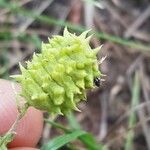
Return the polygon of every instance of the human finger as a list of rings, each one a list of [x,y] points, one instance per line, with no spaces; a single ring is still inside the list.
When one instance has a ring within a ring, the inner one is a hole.
[[[40,149],[26,147],[19,147],[21,148],[17,147],[19,148],[12,148],[8,150],[38,150]]]
[[[8,145],[11,147],[24,147],[22,146],[29,147],[35,147],[35,146],[39,140],[42,132],[43,124],[43,116],[41,112],[32,107],[30,107],[25,115],[21,120],[17,128],[16,133],[17,133],[14,140]],[[6,133],[10,128],[16,119],[17,113],[18,115],[15,98],[15,94],[10,81],[2,80],[0,80],[0,135],[2,135]],[[21,89],[18,84],[15,84],[15,90],[18,91]]]

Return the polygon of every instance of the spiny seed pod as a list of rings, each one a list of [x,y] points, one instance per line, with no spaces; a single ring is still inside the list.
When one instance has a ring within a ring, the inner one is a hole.
[[[86,100],[86,90],[89,89],[94,88],[94,79],[99,78],[101,74],[98,67],[98,64],[96,55],[100,48],[92,49],[89,44],[89,39],[90,41],[91,36],[86,38],[88,31],[83,32],[81,35],[77,36],[68,32],[66,27],[63,36],[55,36],[51,39],[49,39],[49,43],[42,43],[42,52],[39,54],[34,54],[31,62],[27,62],[27,66],[26,69],[20,65],[20,69],[22,73],[21,75],[15,75],[14,78],[21,83],[22,89],[21,96],[25,97],[26,100],[29,105],[41,110],[45,110],[53,114],[65,114],[72,110],[78,110],[76,105],[82,100]]]

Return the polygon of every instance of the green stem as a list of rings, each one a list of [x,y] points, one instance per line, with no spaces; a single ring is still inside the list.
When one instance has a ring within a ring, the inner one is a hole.
[[[139,76],[138,72],[136,72],[134,78],[133,86],[132,90],[132,94],[131,107],[132,108],[136,107],[139,103],[140,97],[140,83]],[[134,135],[134,131],[132,130],[130,130],[127,135],[126,137],[125,150],[131,150],[133,149],[132,145],[133,146]],[[137,120],[136,118],[136,114],[133,112],[132,112],[129,118],[128,123],[128,128],[130,129],[134,128],[135,125]]]
[[[15,121],[7,133],[2,137],[0,137],[0,149],[7,145],[9,143],[13,140],[16,134],[16,130],[19,123],[22,118],[25,114],[28,108],[29,107],[25,105],[24,109],[22,109],[24,110],[20,112],[17,116],[16,120]]]

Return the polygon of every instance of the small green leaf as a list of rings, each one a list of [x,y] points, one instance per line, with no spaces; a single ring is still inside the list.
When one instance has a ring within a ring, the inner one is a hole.
[[[0,146],[0,150],[8,150],[6,146],[6,144],[5,146],[4,144]]]
[[[42,147],[41,150],[56,150],[61,147],[68,143],[73,141],[79,137],[80,136],[86,134],[86,132],[85,131],[77,130],[75,131],[74,131],[71,133],[59,136],[53,139]]]
[[[0,135],[0,150],[7,150],[7,147],[6,147],[8,143],[12,141],[13,137],[13,135],[14,134],[11,133],[7,134],[1,137]]]

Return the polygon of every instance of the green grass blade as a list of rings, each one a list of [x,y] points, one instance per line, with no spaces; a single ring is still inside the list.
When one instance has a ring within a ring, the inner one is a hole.
[[[79,138],[85,146],[86,146],[87,150],[103,150],[104,146],[105,145],[99,144],[97,144],[97,142],[93,136],[94,135],[89,134],[91,133],[86,133],[86,134],[79,137]]]
[[[59,136],[53,139],[49,142],[46,144],[45,143],[41,149],[42,150],[56,150],[69,143],[70,142],[74,141],[75,140],[80,136],[86,134],[86,133],[85,131],[77,130],[75,131],[74,131],[71,133]]]
[[[102,150],[103,146],[104,145],[98,144],[97,143],[97,142],[93,135],[89,134],[91,133],[87,133],[79,137],[80,141],[82,141],[82,143],[86,146],[88,150]],[[81,129],[81,127],[79,123],[77,121],[73,113],[72,112],[68,114],[67,117],[70,127],[74,129]]]
[[[132,98],[131,105],[131,109],[135,107],[139,104],[140,90],[140,83],[138,75],[138,73],[135,73],[133,85],[132,92]],[[134,131],[132,130],[130,130],[127,135],[126,137],[125,150],[132,150],[133,148],[132,149],[134,136]],[[132,112],[129,118],[128,124],[128,128],[131,129],[135,126],[136,122],[136,114],[133,112]]]
[[[96,140],[93,135],[89,134],[91,133],[86,133],[86,134],[79,136],[78,139],[86,146],[87,150],[102,150],[103,146],[102,144],[98,144]],[[62,125],[58,123],[51,121],[47,119],[45,119],[46,122],[50,124],[54,127],[62,130],[66,133],[71,133],[75,130],[73,129],[69,129]]]
[[[72,129],[81,129],[80,125],[77,121],[73,113],[71,112],[67,115],[67,119],[69,124]]]

